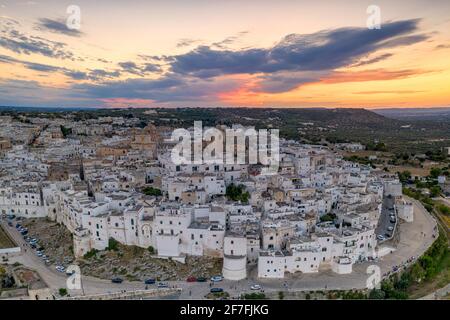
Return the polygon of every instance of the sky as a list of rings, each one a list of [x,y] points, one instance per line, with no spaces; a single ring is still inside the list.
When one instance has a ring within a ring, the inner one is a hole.
[[[76,107],[328,107],[376,108],[450,107],[450,0],[351,1],[251,0],[149,0],[105,1],[64,0],[42,1],[0,0],[0,105],[15,106]],[[375,21],[371,5],[379,7],[379,28],[368,28],[367,21]],[[78,17],[68,7],[74,4],[79,10]]]

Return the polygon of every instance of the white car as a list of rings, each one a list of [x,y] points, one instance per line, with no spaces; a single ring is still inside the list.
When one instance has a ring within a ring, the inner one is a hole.
[[[57,267],[56,265],[56,270],[60,272],[65,272],[65,268],[62,266],[58,265]]]
[[[383,235],[379,235],[378,234],[377,239],[383,241],[381,240],[385,240],[385,237]]]
[[[256,284],[255,284],[250,287],[252,291],[253,290],[261,290],[262,289],[260,285]]]
[[[223,280],[223,277],[219,275],[217,276],[213,276],[211,279],[212,282],[219,282]]]
[[[394,228],[391,226],[390,225],[387,229],[390,231],[393,231]]]

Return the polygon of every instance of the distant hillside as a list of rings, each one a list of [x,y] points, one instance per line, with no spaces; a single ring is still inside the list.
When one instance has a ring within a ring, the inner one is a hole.
[[[237,124],[253,126],[257,128],[276,128],[280,130],[280,136],[285,138],[298,140],[306,143],[345,142],[359,142],[372,146],[379,143],[385,144],[388,150],[394,152],[423,153],[431,150],[435,151],[450,146],[450,125],[444,121],[430,121],[419,118],[397,119],[391,115],[395,112],[399,114],[404,111],[380,111],[374,112],[363,109],[356,109],[340,108],[336,109],[314,108],[182,108],[160,108],[152,109],[132,108],[126,109],[94,109],[74,110],[66,109],[62,112],[52,112],[52,117],[71,117],[75,121],[106,116],[122,116],[128,118],[139,118],[143,126],[150,122],[159,125],[177,127],[190,127],[197,121],[201,120],[204,126],[214,126],[220,124],[230,126]],[[14,114],[19,113],[35,117],[37,112],[24,109],[11,111],[5,111],[0,108],[0,114]],[[40,109],[39,117],[45,116],[45,111]]]
[[[393,119],[403,120],[424,121],[441,121],[450,122],[450,108],[404,108],[400,109],[376,109],[372,111],[376,113]]]

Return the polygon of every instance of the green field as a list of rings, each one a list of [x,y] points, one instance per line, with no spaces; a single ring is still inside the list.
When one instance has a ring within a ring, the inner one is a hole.
[[[0,249],[9,248],[15,247],[15,245],[9,237],[2,228],[1,226],[0,228]]]

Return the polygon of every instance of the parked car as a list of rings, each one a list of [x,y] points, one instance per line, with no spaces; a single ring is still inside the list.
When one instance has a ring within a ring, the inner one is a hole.
[[[8,224],[9,227],[12,227],[13,226],[12,222],[9,221]]]
[[[207,278],[203,277],[198,277],[197,280],[197,282],[206,282],[207,280]]]
[[[17,228],[15,229],[18,229],[22,227],[18,222],[15,227]]]
[[[219,282],[223,280],[223,277],[219,275],[218,275],[211,277],[211,281],[214,282]]]
[[[65,272],[65,267],[60,265],[58,265],[54,268],[58,271],[61,272]]]
[[[158,284],[158,288],[168,288],[168,284],[163,282],[159,282]]]
[[[148,278],[150,279],[147,279],[143,282],[147,285],[154,284],[156,283],[156,280],[152,278]]]
[[[41,251],[36,251],[36,255],[39,257],[41,257],[45,254]]]
[[[75,270],[70,271],[66,270],[66,275],[69,276],[73,275],[75,272]]]
[[[118,277],[114,277],[116,278],[112,278],[111,281],[113,283],[119,284],[123,282],[123,279]]]
[[[186,280],[188,282],[196,282],[197,280],[197,278],[193,276],[189,276]]]
[[[390,225],[387,229],[390,231],[393,231],[394,228],[391,226]]]
[[[385,237],[382,235],[377,235],[377,239],[383,241],[381,240],[385,240]]]
[[[255,284],[250,287],[252,291],[253,290],[261,290],[262,289],[260,285],[256,284]]]
[[[223,288],[218,288],[214,287],[216,288],[211,288],[210,291],[212,293],[220,293],[224,291]]]

